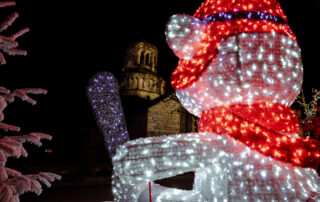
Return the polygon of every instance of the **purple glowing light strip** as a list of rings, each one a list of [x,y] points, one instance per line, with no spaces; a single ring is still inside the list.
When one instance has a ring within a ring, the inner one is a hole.
[[[207,16],[207,17],[199,19],[203,22],[206,23],[208,23],[216,21],[220,21],[220,22],[233,20],[236,19],[240,19],[259,20],[265,20],[273,22],[279,24],[287,25],[287,21],[280,16],[270,14],[258,11],[259,12],[247,11],[240,11],[232,12],[234,11],[231,11],[227,12],[223,12]]]
[[[119,88],[118,83],[116,79],[112,73],[106,72],[100,72],[91,78],[87,89],[87,93],[89,100],[97,121],[98,126],[103,134],[105,141],[105,145],[108,151],[111,158],[116,154],[116,150],[123,144],[129,140],[129,137],[124,116],[119,94]]]

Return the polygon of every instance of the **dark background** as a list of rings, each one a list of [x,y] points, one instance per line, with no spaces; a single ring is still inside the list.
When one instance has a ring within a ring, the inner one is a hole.
[[[1,18],[16,10],[21,15],[11,28],[2,34],[10,34],[26,26],[30,27],[30,32],[18,39],[20,48],[28,50],[28,56],[5,56],[8,64],[0,67],[0,85],[10,89],[32,87],[48,89],[48,95],[31,96],[39,101],[35,107],[17,100],[5,110],[6,123],[22,126],[22,133],[37,131],[48,133],[53,136],[53,140],[45,143],[44,147],[39,149],[31,146],[26,146],[31,156],[24,162],[39,162],[51,164],[58,163],[75,163],[90,164],[82,159],[95,158],[102,161],[109,161],[103,147],[103,138],[89,135],[94,133],[95,122],[86,95],[86,86],[89,78],[99,71],[111,71],[119,78],[123,64],[126,49],[131,43],[141,40],[145,40],[159,47],[158,70],[160,76],[169,79],[171,73],[177,64],[178,60],[166,44],[164,32],[166,22],[170,16],[176,13],[193,14],[203,0],[163,0],[153,1],[149,0],[125,1],[92,0],[84,2],[80,1],[42,0],[19,0],[16,7],[1,8]],[[304,82],[303,87],[308,96],[311,92],[311,88],[320,88],[319,75],[316,70],[320,67],[319,61],[320,33],[319,29],[320,19],[320,3],[316,0],[281,0],[280,2],[287,17],[291,28],[297,37],[301,49],[304,66]],[[52,152],[44,151],[51,148]]]

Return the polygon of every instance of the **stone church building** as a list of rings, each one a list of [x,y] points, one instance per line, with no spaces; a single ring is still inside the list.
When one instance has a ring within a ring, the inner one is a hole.
[[[167,135],[180,133],[193,132],[197,130],[196,118],[184,109],[179,102],[174,93],[166,92],[166,81],[157,75],[158,48],[151,44],[146,42],[137,42],[128,47],[124,66],[122,69],[122,74],[120,80],[120,92],[128,129],[130,135],[130,139],[145,137]]]

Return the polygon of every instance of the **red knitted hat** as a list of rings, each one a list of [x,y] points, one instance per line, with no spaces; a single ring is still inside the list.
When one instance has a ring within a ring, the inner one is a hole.
[[[172,74],[171,79],[172,86],[176,89],[184,89],[191,85],[200,78],[201,74],[207,70],[209,64],[216,58],[218,53],[217,50],[221,41],[233,35],[244,33],[264,32],[268,33],[275,32],[279,34],[282,34],[297,41],[287,22],[287,19],[277,0],[207,0],[198,8],[194,15],[194,17],[200,20],[201,26],[205,26],[203,33],[198,41],[196,52],[190,60],[182,59],[179,62],[178,66]]]

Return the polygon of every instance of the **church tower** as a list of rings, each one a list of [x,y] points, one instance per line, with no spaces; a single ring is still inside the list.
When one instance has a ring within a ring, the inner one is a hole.
[[[145,42],[135,42],[127,50],[124,67],[122,69],[122,73],[120,81],[120,89],[124,112],[126,118],[127,128],[129,133],[130,139],[142,138],[147,137],[183,133],[195,131],[195,118],[183,108],[174,94],[165,94],[165,80],[157,75],[158,49],[152,44]]]
[[[165,93],[165,80],[158,76],[157,75],[157,70],[158,50],[155,46],[149,43],[145,42],[136,42],[128,48],[124,66],[122,70],[122,74],[120,82],[121,95],[126,96],[137,96],[143,99],[148,100],[153,100],[157,98]]]

